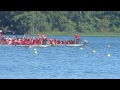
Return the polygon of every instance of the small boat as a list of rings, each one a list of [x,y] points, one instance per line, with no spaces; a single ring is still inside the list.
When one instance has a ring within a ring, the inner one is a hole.
[[[82,44],[59,44],[51,45],[53,44],[43,45],[13,45],[1,44],[0,46],[8,46],[21,47],[49,47],[56,46],[60,46],[73,47],[80,47],[86,45],[84,43]]]

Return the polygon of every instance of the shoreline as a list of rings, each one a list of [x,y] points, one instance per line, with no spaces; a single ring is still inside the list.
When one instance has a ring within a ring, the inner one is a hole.
[[[39,32],[39,34],[43,33],[47,36],[74,36],[76,33],[80,35],[81,36],[92,36],[90,37],[94,36],[92,37],[97,36],[98,36],[105,37],[103,36],[110,37],[120,37],[120,33],[110,32],[90,32],[86,33],[76,32],[72,32],[74,33],[70,32],[69,33],[67,32]],[[28,34],[31,35],[39,35],[37,34]]]

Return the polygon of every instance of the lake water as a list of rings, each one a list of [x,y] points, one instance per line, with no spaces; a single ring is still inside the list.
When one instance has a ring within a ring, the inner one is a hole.
[[[34,55],[34,48],[24,47],[16,47],[0,46],[0,79],[120,79],[120,37],[81,37],[82,41],[86,40],[90,41],[86,47],[82,47],[82,49],[79,47],[54,47],[40,48],[36,48],[36,49],[38,53]],[[75,37],[71,37],[55,36],[53,37],[49,36],[49,38],[66,39],[72,39]],[[111,56],[109,57],[106,55],[110,54]],[[93,50],[97,51],[94,54]],[[109,45],[110,47],[107,46]]]

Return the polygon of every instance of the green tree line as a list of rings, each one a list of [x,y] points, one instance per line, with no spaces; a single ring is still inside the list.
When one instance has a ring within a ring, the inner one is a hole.
[[[87,33],[92,32],[114,32],[119,33],[120,31],[120,11],[0,11],[0,29],[4,31],[3,32],[7,33],[9,32],[13,32],[17,34],[36,34],[40,32],[66,32],[70,33],[75,32]]]

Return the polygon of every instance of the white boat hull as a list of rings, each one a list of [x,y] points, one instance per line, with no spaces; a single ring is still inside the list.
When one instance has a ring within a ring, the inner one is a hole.
[[[69,47],[73,46],[71,47],[83,46],[85,44],[58,44],[56,45],[52,45],[55,46],[71,46]]]
[[[57,46],[63,46],[76,47],[80,47],[84,45],[85,44],[58,44],[54,45],[0,45],[1,46],[9,46],[22,47],[44,47]]]

